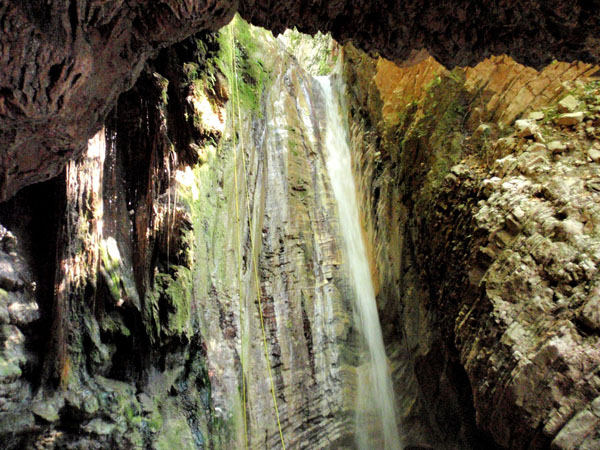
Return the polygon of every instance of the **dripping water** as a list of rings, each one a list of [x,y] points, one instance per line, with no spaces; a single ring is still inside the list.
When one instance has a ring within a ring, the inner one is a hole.
[[[384,348],[381,327],[378,315],[373,284],[359,218],[356,191],[351,169],[349,142],[345,116],[338,100],[339,92],[343,92],[343,84],[337,78],[334,92],[331,77],[316,77],[323,90],[326,108],[325,139],[325,155],[327,168],[339,213],[341,233],[345,243],[346,257],[355,296],[356,325],[364,340],[366,347],[364,362],[358,370],[356,416],[356,439],[358,447],[362,450],[381,448],[388,450],[399,450],[401,446],[395,417],[394,396],[392,381]]]

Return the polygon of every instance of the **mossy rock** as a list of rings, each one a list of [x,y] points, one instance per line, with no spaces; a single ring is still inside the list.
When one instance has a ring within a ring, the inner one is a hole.
[[[146,304],[147,314],[153,319],[148,322],[156,329],[150,331],[158,335],[165,335],[170,336],[181,335],[191,333],[191,325],[192,277],[190,269],[182,266],[171,266],[171,273],[158,273],[155,277],[154,289],[148,293]]]
[[[0,357],[0,379],[4,381],[9,380],[13,380],[20,377],[22,375],[22,371],[19,366],[8,361]]]
[[[175,449],[182,450],[191,449],[196,449],[195,441],[191,430],[185,418],[180,413],[172,412],[170,416],[167,412],[160,434],[158,437],[152,448],[156,450],[171,450]]]

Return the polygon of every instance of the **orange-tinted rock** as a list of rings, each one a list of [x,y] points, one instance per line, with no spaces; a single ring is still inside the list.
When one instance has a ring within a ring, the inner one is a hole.
[[[351,85],[352,113],[354,158],[367,232],[375,244],[380,281],[379,309],[390,347],[397,389],[405,396],[398,409],[410,424],[409,443],[423,442],[432,445],[442,442],[458,448],[494,448],[473,429],[485,430],[499,448],[596,448],[599,442],[597,405],[600,385],[595,371],[600,361],[596,290],[599,260],[597,230],[600,223],[597,168],[590,151],[597,142],[594,133],[556,125],[557,102],[570,91],[578,99],[580,113],[570,121],[586,117],[587,128],[598,126],[594,111],[600,105],[598,85],[589,81],[599,68],[581,63],[555,63],[540,71],[520,65],[507,56],[489,58],[471,68],[439,71],[439,79],[416,85],[416,74],[426,73],[431,63],[426,60],[409,69],[378,62],[375,73],[355,68],[361,59],[354,56],[347,66],[349,80],[356,73],[372,77],[381,97],[380,108],[375,101],[364,102],[363,82]]]
[[[383,111],[383,117],[389,125],[397,125],[400,118],[400,114],[404,112],[410,102],[421,100],[425,94],[428,86],[439,74],[448,72],[447,70],[433,58],[430,55],[427,59],[413,66],[405,68],[401,68],[387,59],[379,58],[377,62],[377,72],[374,79],[384,104]]]

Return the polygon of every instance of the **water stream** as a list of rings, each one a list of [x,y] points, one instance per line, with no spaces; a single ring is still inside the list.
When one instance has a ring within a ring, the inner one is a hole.
[[[355,294],[355,318],[358,331],[362,335],[366,347],[364,362],[358,370],[356,416],[356,435],[358,447],[362,450],[381,448],[388,450],[402,449],[395,417],[394,394],[392,382],[383,343],[382,333],[376,305],[375,294],[360,223],[355,184],[352,173],[347,125],[339,92],[343,92],[343,84],[337,79],[333,89],[331,77],[316,77],[324,92],[326,108],[325,141],[325,155],[327,169],[338,208],[341,232],[345,243],[345,253]]]

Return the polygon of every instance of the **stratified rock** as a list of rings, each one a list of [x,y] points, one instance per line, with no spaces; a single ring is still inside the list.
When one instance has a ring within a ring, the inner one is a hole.
[[[357,372],[361,357],[352,311],[352,292],[344,270],[335,203],[325,165],[324,128],[326,107],[320,86],[284,47],[288,37],[275,40],[264,31],[254,29],[251,33],[258,38],[244,58],[250,68],[260,60],[266,85],[256,93],[256,103],[242,103],[241,117],[234,132],[229,121],[219,148],[211,155],[194,184],[199,191],[198,200],[191,205],[195,227],[198,265],[194,273],[196,296],[203,299],[201,332],[208,343],[206,357],[214,405],[226,415],[235,414],[241,399],[238,393],[246,382],[246,400],[251,428],[249,447],[281,448],[267,365],[271,364],[284,438],[288,446],[300,448],[345,447],[353,444]],[[248,168],[246,181],[234,182],[234,170],[242,175],[244,166]],[[245,31],[249,27],[236,18],[233,31]],[[230,199],[241,199],[238,212],[234,201],[221,201],[221,191]],[[235,105],[229,103],[227,118],[235,111]],[[264,345],[260,313],[264,315]],[[243,356],[245,380],[240,377]],[[327,48],[334,44],[326,41],[321,43]],[[311,70],[320,70],[308,60]],[[238,421],[240,433],[243,425],[241,417]],[[230,221],[239,214],[239,222]]]
[[[589,297],[586,301],[582,309],[580,314],[580,318],[585,325],[596,331],[600,331],[600,295],[597,290],[593,290]]]
[[[556,120],[556,124],[563,126],[574,126],[582,122],[584,118],[584,112],[575,112],[573,113],[568,113],[560,115]]]
[[[579,104],[579,101],[572,95],[568,95],[558,103],[558,111],[561,113],[570,113],[574,112],[577,108]]]
[[[548,67],[545,74],[515,67],[508,59],[492,58],[472,68],[441,73],[435,83],[428,83],[423,93],[407,79],[408,87],[387,87],[386,78],[374,75],[380,65],[375,66],[348,51],[352,58],[346,67],[348,80],[357,80],[350,89],[354,159],[367,235],[375,242],[380,292],[378,298],[383,329],[394,349],[395,380],[405,396],[398,409],[411,422],[410,442],[430,443],[422,436],[437,436],[430,445],[447,445],[456,448],[598,448],[597,416],[591,406],[600,393],[600,381],[596,374],[600,359],[596,290],[600,261],[597,227],[600,223],[600,185],[595,164],[585,164],[588,154],[581,151],[594,145],[584,134],[533,118],[516,120],[528,111],[542,109],[552,118],[558,101],[574,84],[562,86],[567,69],[559,63]],[[472,134],[481,123],[514,124],[515,132],[490,143],[474,139]],[[594,102],[599,87],[581,72],[581,88],[571,94],[580,102]],[[382,120],[380,105],[395,105],[401,120]],[[420,94],[395,104],[394,93],[406,89]],[[447,373],[451,370],[455,397],[448,395]],[[447,416],[460,417],[461,428],[448,425]],[[488,432],[494,444],[486,440],[469,426]],[[568,149],[570,153],[552,158],[551,151]],[[538,141],[543,134],[550,142],[547,148]],[[574,112],[576,125],[586,114]],[[439,392],[447,393],[447,401],[439,402]],[[410,69],[397,69],[396,80]],[[463,168],[459,175],[452,169],[458,164]],[[525,141],[534,137],[538,145]]]
[[[567,147],[563,142],[559,141],[553,141],[547,144],[547,146],[550,151],[555,154],[564,152],[567,148]]]
[[[572,418],[559,434],[552,442],[552,450],[590,449],[595,449],[600,447],[600,396],[593,400],[587,407]]]

